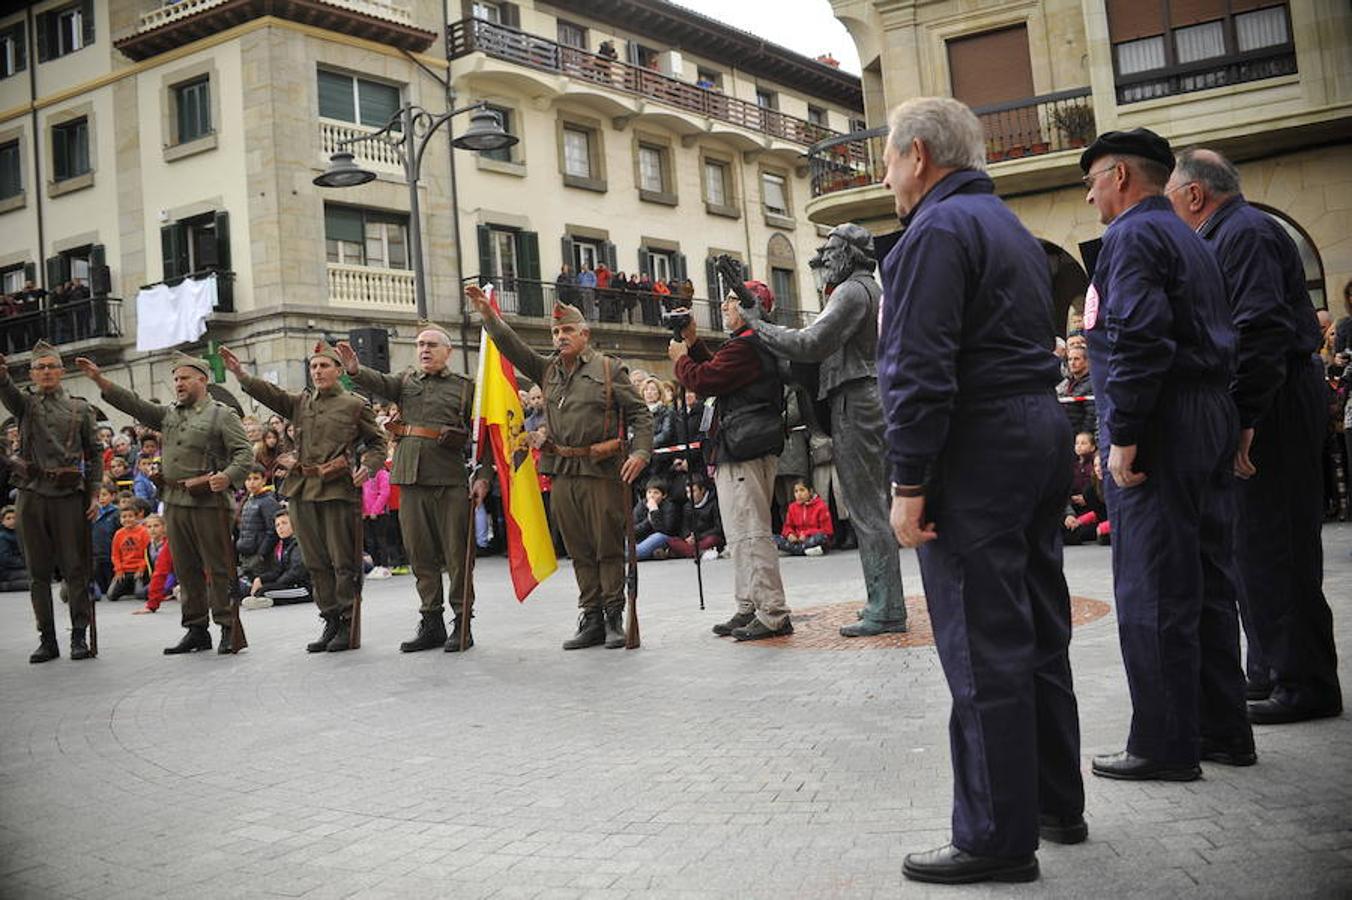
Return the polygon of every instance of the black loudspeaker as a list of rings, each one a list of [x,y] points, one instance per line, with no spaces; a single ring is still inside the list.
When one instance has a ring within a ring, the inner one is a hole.
[[[90,292],[93,297],[106,297],[111,291],[111,276],[110,267],[106,265],[96,265],[89,268]]]
[[[380,328],[359,328],[350,330],[349,341],[356,352],[361,364],[382,373],[390,373],[390,352],[388,331]]]

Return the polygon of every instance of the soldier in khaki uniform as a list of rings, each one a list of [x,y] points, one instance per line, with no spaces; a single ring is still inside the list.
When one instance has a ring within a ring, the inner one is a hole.
[[[33,349],[30,365],[35,391],[22,392],[11,382],[4,356],[0,354],[0,398],[15,418],[21,434],[20,456],[10,464],[18,493],[16,507],[18,529],[31,582],[31,600],[42,643],[30,657],[30,663],[41,663],[59,657],[51,587],[54,563],[63,575],[72,627],[70,650],[71,659],[84,659],[92,656],[85,639],[91,613],[89,584],[91,575],[89,523],[97,511],[96,491],[102,477],[102,455],[95,442],[94,416],[88,402],[66,395],[60,384],[65,370],[57,350],[42,340]]]
[[[223,629],[217,652],[225,654],[234,652],[230,634],[233,618],[229,594],[237,574],[230,568],[234,558],[229,487],[242,484],[254,457],[240,419],[229,407],[208,397],[207,387],[210,370],[206,361],[177,352],[171,362],[175,400],[172,406],[163,406],[144,400],[131,391],[110,382],[91,359],[77,357],[76,364],[100,388],[103,398],[112,406],[161,432],[164,518],[181,593],[182,623],[187,630],[179,643],[163,651],[171,655],[211,649],[212,641],[208,626],[211,619]]]
[[[443,647],[446,652],[468,650],[475,642],[468,627],[462,648],[462,620],[471,495],[476,505],[488,494],[488,480],[477,479],[469,495],[464,449],[471,425],[474,385],[472,380],[453,373],[448,365],[452,343],[447,331],[431,323],[423,323],[416,338],[417,367],[398,375],[388,375],[360,365],[355,349],[343,341],[337,347],[348,373],[361,388],[399,404],[399,420],[385,426],[397,440],[390,482],[400,487],[399,523],[420,599],[421,620],[415,637],[401,644],[401,651],[413,652]],[[443,569],[449,574],[449,602],[455,619],[449,633],[445,624],[442,582]]]
[[[224,366],[236,376],[244,392],[294,424],[298,459],[283,484],[302,557],[312,580],[313,594],[325,626],[319,639],[306,645],[307,652],[336,652],[350,650],[352,610],[360,587],[362,564],[359,530],[361,518],[361,484],[385,463],[386,441],[369,405],[362,398],[350,393],[338,382],[343,368],[338,352],[322,341],[317,343],[307,365],[314,388],[294,394],[246,373],[236,355],[226,347],[219,349]],[[349,457],[362,445],[361,464],[354,470]]]
[[[548,441],[542,445],[541,472],[552,476],[551,508],[573,565],[580,593],[581,614],[577,633],[563,645],[567,651],[604,643],[608,648],[624,648],[624,573],[627,518],[630,514],[630,487],[651,457],[653,434],[651,413],[631,384],[627,367],[618,359],[589,348],[590,330],[578,309],[557,302],[553,311],[552,337],[557,354],[548,358],[532,350],[493,310],[481,288],[471,285],[465,289],[499,351],[530,379],[543,387]],[[629,457],[621,460],[623,427],[634,435]]]

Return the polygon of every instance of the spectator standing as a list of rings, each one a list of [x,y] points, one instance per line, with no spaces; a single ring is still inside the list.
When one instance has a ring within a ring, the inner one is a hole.
[[[1240,441],[1233,465],[1238,481],[1238,566],[1244,589],[1239,593],[1249,650],[1249,720],[1258,724],[1278,724],[1341,714],[1342,704],[1332,614],[1323,591],[1322,518],[1319,458],[1328,428],[1327,387],[1318,360],[1319,328],[1307,290],[1301,254],[1290,237],[1270,216],[1250,206],[1241,193],[1238,171],[1224,157],[1208,149],[1183,151],[1166,192],[1176,213],[1212,247],[1226,280],[1229,304],[1238,333],[1238,364],[1231,391],[1239,412]],[[1205,730],[1202,735],[1203,759],[1241,764],[1254,761],[1251,743],[1226,745]]]
[[[786,510],[784,524],[780,534],[775,536],[775,543],[780,552],[797,556],[820,556],[827,552],[834,530],[829,510],[824,500],[816,494],[805,480],[797,480],[793,487],[793,500]]]
[[[597,283],[596,274],[589,265],[583,265],[578,273],[577,280],[579,291],[578,299],[585,315],[594,315],[595,304],[594,300]]]
[[[264,467],[256,463],[250,468],[245,480],[246,498],[240,508],[238,519],[238,536],[236,540],[236,558],[245,576],[251,579],[264,565],[270,565],[273,552],[278,538],[273,523],[277,512],[281,507],[274,486],[267,481]]]
[[[113,578],[112,546],[115,533],[120,526],[120,518],[116,495],[110,486],[101,484],[97,491],[97,509],[91,527],[92,590],[95,599],[102,599],[110,588]]]
[[[1093,400],[1093,389],[1088,352],[1085,347],[1067,348],[1066,365],[1067,376],[1057,387],[1057,395],[1062,401],[1074,432],[1097,432],[1097,416]]]
[[[555,280],[556,296],[563,302],[570,303],[574,301],[577,290],[577,277],[569,264],[565,263],[561,267],[560,271]]]
[[[1236,369],[1237,339],[1222,274],[1209,247],[1177,217],[1163,192],[1175,162],[1167,141],[1147,129],[1102,133],[1080,157],[1088,197],[1106,228],[1086,305],[1085,318],[1102,444],[1107,446],[1105,492],[1112,530],[1114,588],[1122,653],[1132,702],[1132,718],[1125,751],[1092,759],[1093,774],[1117,779],[1186,781],[1200,778],[1203,747],[1246,756],[1254,752],[1240,658],[1235,551],[1235,458],[1239,434],[1238,411],[1228,390]]]
[[[362,486],[362,514],[364,521],[363,533],[365,549],[372,561],[373,568],[369,574],[374,578],[385,578],[391,576],[389,556],[386,544],[386,527],[390,489],[389,474],[382,464]]]
[[[891,523],[902,546],[917,547],[926,598],[941,663],[953,698],[950,733],[955,784],[951,844],[904,857],[903,875],[925,882],[1028,881],[1038,878],[1038,838],[1070,844],[1085,839],[1078,719],[1069,663],[1070,603],[1062,568],[1060,532],[1070,477],[1071,432],[1054,394],[1060,370],[1052,349],[1051,283],[1045,251],[997,197],[985,167],[985,132],[968,107],[948,98],[914,98],[891,111],[884,184],[892,193],[905,230],[882,264],[883,306],[877,367],[893,481]]]

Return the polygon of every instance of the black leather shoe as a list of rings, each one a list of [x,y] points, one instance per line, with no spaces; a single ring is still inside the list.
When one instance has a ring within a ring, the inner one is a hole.
[[[326,652],[342,652],[351,649],[351,621],[347,618],[340,618],[337,630],[335,634],[326,647]]]
[[[201,625],[190,626],[178,644],[163,650],[164,655],[174,655],[212,649],[213,643],[208,627]]]
[[[1039,815],[1039,835],[1041,840],[1061,844],[1077,844],[1086,840],[1088,833],[1087,825],[1082,815],[1071,817],[1066,817],[1047,814]]]
[[[92,655],[86,641],[86,633],[84,628],[73,628],[72,633],[70,647],[70,659],[75,660],[91,659]]]
[[[564,650],[582,649],[603,644],[606,640],[606,631],[603,613],[601,609],[587,609],[582,612],[579,618],[577,631],[573,637],[565,641],[562,646]]]
[[[458,616],[453,622],[444,645],[444,651],[449,653],[466,651],[474,646],[474,638],[472,632],[472,623],[465,629],[464,640],[462,645],[462,621]]]
[[[1252,739],[1244,739],[1220,740],[1203,737],[1201,741],[1201,758],[1205,761],[1226,765],[1240,767],[1252,766],[1258,761]]]
[[[624,613],[623,607],[618,607],[605,611],[604,617],[605,637],[605,648],[610,649],[617,649],[624,648],[626,640],[623,617]]]
[[[726,622],[714,625],[712,629],[713,633],[720,636],[729,636],[735,630],[749,625],[754,618],[754,613],[739,613],[735,614]]]
[[[907,854],[903,864],[903,874],[907,879],[923,882],[946,884],[961,884],[988,881],[1011,882],[1031,882],[1039,877],[1038,863],[1035,854],[1017,858],[984,857],[968,853],[949,844],[931,851]]]
[[[1270,697],[1273,689],[1273,684],[1269,681],[1262,682],[1251,680],[1246,681],[1246,699],[1250,701],[1265,700]]]
[[[772,629],[762,623],[758,618],[754,618],[747,626],[733,630],[732,635],[737,642],[750,641],[779,637],[793,634],[794,630],[791,621],[786,617],[783,624],[777,629]]]
[[[906,623],[879,624],[862,618],[856,623],[839,627],[839,635],[846,637],[869,637],[889,633],[903,633],[907,631]]]
[[[318,640],[306,644],[306,652],[311,653],[326,652],[329,642],[337,635],[338,625],[338,616],[334,614],[322,615],[325,624],[322,632]]]
[[[1126,751],[1113,754],[1096,756],[1092,760],[1091,772],[1096,776],[1124,780],[1192,781],[1201,777],[1201,767],[1196,764],[1156,762],[1136,756]]]
[[[29,660],[30,664],[38,664],[53,660],[60,657],[59,647],[55,639],[48,640],[44,638],[38,648],[30,655]]]
[[[1258,724],[1284,724],[1340,716],[1342,712],[1342,703],[1318,706],[1305,704],[1297,705],[1284,703],[1274,698],[1248,703],[1248,716],[1251,723]]]
[[[427,613],[423,613],[414,638],[401,643],[400,648],[401,652],[418,652],[444,646],[448,638],[441,611]]]

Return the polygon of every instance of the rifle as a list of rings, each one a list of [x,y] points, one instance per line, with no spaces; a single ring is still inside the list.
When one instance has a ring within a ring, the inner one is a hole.
[[[362,589],[364,578],[362,557],[364,548],[364,519],[359,505],[358,509],[357,526],[355,530],[357,571],[355,575],[355,595],[350,613],[349,634],[349,650],[359,649],[361,644],[361,619]]]
[[[473,568],[476,560],[475,521],[476,504],[472,492],[476,470],[470,474],[470,496],[468,502],[467,534],[464,567],[465,574],[462,589],[462,608],[460,620],[460,646],[462,653],[469,650],[468,640],[473,607],[474,603]]]
[[[234,543],[231,538],[230,515],[228,507],[221,507],[221,514],[224,526],[223,532],[226,548],[226,558],[230,563],[228,583],[232,618],[230,634],[231,638],[231,653],[237,654],[248,646],[248,642],[241,619],[241,601],[243,592],[240,587],[238,572],[238,563]]]
[[[96,610],[97,604],[91,596],[88,600],[89,608],[89,635],[88,646],[91,657],[98,657],[98,635],[96,615]],[[88,596],[88,587],[85,594]]]
[[[637,649],[641,646],[639,625],[637,615],[638,574],[634,518],[627,500],[630,495],[628,483],[621,477],[619,481],[619,487],[621,495],[621,506],[626,522],[627,559],[626,594],[625,649]],[[627,445],[627,426],[623,410],[619,417],[619,437],[621,450],[620,455],[621,467],[628,458]]]

